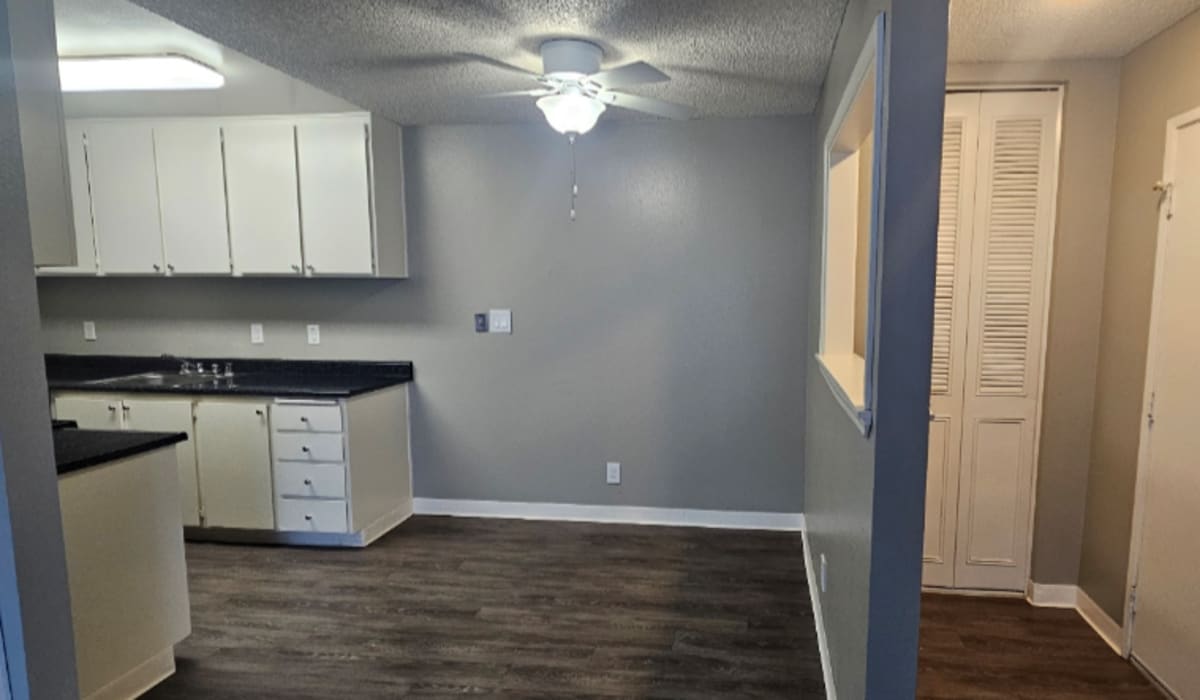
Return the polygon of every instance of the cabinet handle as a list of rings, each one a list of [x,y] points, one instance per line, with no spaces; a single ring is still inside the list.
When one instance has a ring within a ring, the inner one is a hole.
[[[307,478],[303,480],[304,485],[308,486],[312,486],[312,480]]]
[[[261,409],[255,409],[255,414],[260,417],[264,416],[264,411]]]
[[[175,267],[172,263],[167,265],[167,270],[171,272],[175,272]]]
[[[161,266],[158,264],[153,264],[152,266],[153,268],[156,272],[161,271]]]
[[[127,414],[130,410],[130,406],[126,405],[122,405],[121,410]]]
[[[107,405],[107,410],[110,412],[115,412],[116,410],[116,406],[111,404]]]
[[[304,416],[300,416],[299,420],[304,423],[308,423],[309,421],[308,417]]]
[[[313,517],[309,514],[306,514],[304,517],[306,521],[312,521]]]
[[[308,266],[307,264],[307,268],[310,273],[315,273],[315,268],[313,265],[309,264]]]
[[[307,453],[305,454],[310,453],[310,448],[307,446],[302,446],[301,448],[302,452]]]
[[[296,272],[300,272],[301,271],[301,267],[300,266],[296,264],[292,264],[291,266],[292,270]]]

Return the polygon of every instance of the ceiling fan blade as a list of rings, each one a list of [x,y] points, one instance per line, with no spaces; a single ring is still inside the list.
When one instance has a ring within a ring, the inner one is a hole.
[[[645,62],[639,61],[589,75],[589,79],[604,88],[608,89],[669,81],[669,77],[656,68]]]
[[[690,107],[652,98],[624,93],[612,92],[603,92],[598,97],[606,104],[671,119],[688,119],[695,111]]]
[[[549,88],[512,91],[503,92],[480,95],[479,97],[484,99],[518,97],[540,97],[554,94],[556,90]]]
[[[535,79],[540,79],[542,75],[527,70],[481,54],[467,53],[461,52],[455,55],[475,61],[483,63],[506,71],[515,73]]]

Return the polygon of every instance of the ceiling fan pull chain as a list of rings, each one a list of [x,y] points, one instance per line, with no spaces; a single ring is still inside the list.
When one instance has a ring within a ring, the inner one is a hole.
[[[574,134],[568,135],[571,153],[571,175],[572,179],[571,192],[570,221],[574,222],[576,219],[576,201],[578,193],[577,174],[577,165],[575,147],[576,138]]]

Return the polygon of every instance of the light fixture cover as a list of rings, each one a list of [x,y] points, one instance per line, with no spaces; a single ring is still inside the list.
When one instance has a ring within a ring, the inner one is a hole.
[[[69,57],[60,59],[59,68],[61,88],[63,92],[177,90],[217,89],[224,85],[224,76],[212,68],[187,57],[175,55],[159,55],[155,56],[121,56]]]
[[[542,97],[536,103],[538,108],[542,110],[551,127],[562,134],[583,134],[591,130],[606,107],[601,101],[577,92],[566,92],[561,94]]]

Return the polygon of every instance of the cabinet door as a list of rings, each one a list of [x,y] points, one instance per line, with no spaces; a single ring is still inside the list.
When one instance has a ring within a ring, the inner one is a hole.
[[[161,208],[164,254],[167,270],[171,274],[228,274],[231,269],[220,127],[215,122],[166,124],[153,128]]]
[[[88,179],[87,160],[83,129],[78,123],[68,122],[66,126],[66,140],[69,184],[73,216],[76,253],[76,264],[69,266],[59,266],[39,267],[39,274],[96,274],[96,258],[91,206],[91,197]]]
[[[163,269],[163,255],[152,127],[141,123],[101,123],[86,125],[85,130],[95,232],[101,270],[109,274],[160,274]]]
[[[296,133],[302,232],[305,270],[307,275],[350,274],[370,275],[373,270],[373,249],[367,124],[361,117],[305,120],[298,123]]]
[[[294,127],[290,122],[254,121],[227,125],[224,130],[229,222],[234,274],[300,274],[302,265]]]
[[[54,403],[56,419],[76,421],[80,429],[118,430],[122,428],[122,404],[119,399],[111,397],[92,397],[71,396],[67,397],[56,397]]]
[[[192,402],[187,400],[124,399],[123,403],[125,411],[125,428],[132,430],[188,433],[189,440],[175,445],[179,477],[183,524],[189,526],[200,526],[198,479],[197,475],[196,452],[192,421]]]
[[[266,404],[250,402],[201,400],[195,406],[195,427],[200,498],[204,506],[204,526],[252,529],[275,529],[267,410]]]

